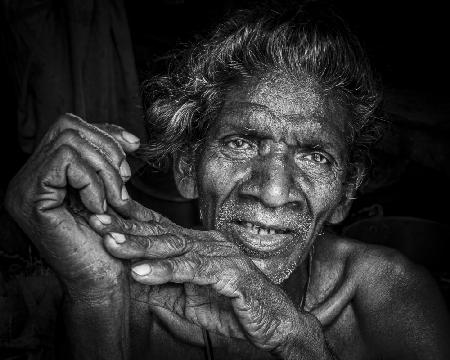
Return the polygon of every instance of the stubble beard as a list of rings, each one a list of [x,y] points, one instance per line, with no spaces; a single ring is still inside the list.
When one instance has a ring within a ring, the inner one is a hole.
[[[232,223],[243,219],[249,219],[263,209],[263,205],[258,203],[238,203],[232,200],[228,200],[223,203],[218,210],[215,219],[214,228],[219,231],[227,235],[227,238],[238,246],[271,281],[276,284],[280,284],[288,278],[297,267],[301,261],[305,259],[310,248],[311,238],[315,235],[313,218],[309,211],[301,213],[293,213],[292,210],[278,209],[271,211],[264,210],[264,218],[274,223],[281,223],[290,230],[293,235],[279,250],[267,252],[250,249],[232,235],[230,228]]]

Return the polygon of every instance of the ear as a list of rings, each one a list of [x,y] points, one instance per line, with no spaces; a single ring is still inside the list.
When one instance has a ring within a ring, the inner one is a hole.
[[[198,196],[196,181],[196,176],[193,163],[193,157],[181,152],[177,152],[174,157],[173,166],[173,171],[175,183],[179,192],[184,198],[189,199],[196,199]]]
[[[344,220],[347,216],[350,210],[357,191],[361,184],[365,176],[365,174],[363,166],[355,165],[356,170],[355,174],[352,178],[351,182],[347,184],[345,192],[342,197],[340,202],[329,218],[328,222],[331,224],[338,224]]]

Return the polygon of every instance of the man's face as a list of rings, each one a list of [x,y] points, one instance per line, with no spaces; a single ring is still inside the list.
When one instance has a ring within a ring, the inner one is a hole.
[[[197,179],[201,211],[204,224],[208,229],[216,229],[226,234],[230,240],[236,243],[272,281],[279,283],[289,276],[298,263],[306,257],[317,233],[341,202],[343,196],[347,151],[345,140],[347,115],[337,103],[323,93],[315,83],[307,78],[295,84],[277,77],[233,89],[228,95],[221,113],[210,129],[204,150],[199,161]]]

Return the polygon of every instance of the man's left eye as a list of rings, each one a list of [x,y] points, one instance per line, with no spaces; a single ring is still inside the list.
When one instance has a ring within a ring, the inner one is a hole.
[[[316,162],[316,163],[325,164],[329,163],[330,162],[323,154],[316,152],[309,154],[304,157],[305,159]]]

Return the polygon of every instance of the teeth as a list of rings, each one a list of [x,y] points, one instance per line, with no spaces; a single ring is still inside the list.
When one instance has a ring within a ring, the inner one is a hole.
[[[260,227],[251,223],[247,222],[243,222],[242,225],[248,229],[251,232],[255,234],[264,235],[273,235],[277,234],[277,231],[274,229],[270,228],[266,228]]]

